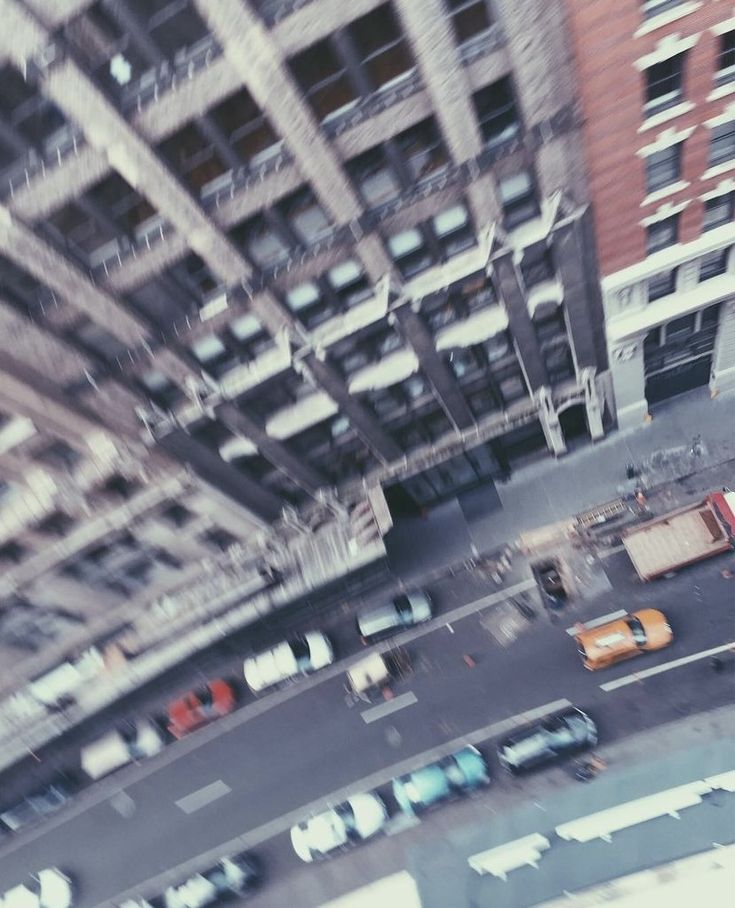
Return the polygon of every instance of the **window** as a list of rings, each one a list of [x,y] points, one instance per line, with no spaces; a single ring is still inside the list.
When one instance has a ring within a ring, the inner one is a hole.
[[[505,227],[510,230],[535,217],[540,213],[533,182],[530,173],[524,172],[502,180],[499,185],[499,193],[503,207]]]
[[[680,102],[682,94],[684,59],[685,55],[682,53],[657,63],[645,70],[646,86],[646,93],[645,114],[649,115],[669,108]]]
[[[674,8],[684,2],[684,0],[642,0],[642,10],[645,17],[649,18],[653,17],[670,9]]]
[[[400,185],[387,160],[383,148],[379,146],[358,156],[350,161],[347,166],[348,171],[353,181],[357,186],[366,204],[373,206],[380,205],[397,196],[400,192]]]
[[[705,205],[703,221],[703,230],[706,231],[730,222],[733,219],[735,207],[735,192],[732,191],[706,200]]]
[[[434,234],[437,238],[442,251],[447,259],[475,245],[475,237],[468,210],[464,204],[458,204],[433,216],[431,222]]]
[[[308,188],[303,188],[278,204],[278,208],[285,216],[290,226],[300,240],[305,243],[310,244],[325,236],[331,229],[330,223],[324,212]]]
[[[433,118],[428,118],[396,136],[394,142],[408,171],[408,175],[412,183],[417,182],[447,166],[449,160],[438,128]]]
[[[183,393],[166,375],[159,371],[155,370],[140,377],[140,382],[144,388],[147,395],[156,405],[166,410],[171,408],[182,399]]]
[[[732,160],[735,156],[735,120],[729,122],[713,128],[711,134],[709,158],[709,165],[712,166]]]
[[[699,280],[701,282],[708,280],[726,273],[727,271],[730,248],[723,248],[712,252],[704,256],[700,259]]]
[[[511,84],[508,77],[504,77],[496,82],[474,93],[473,100],[481,131],[486,144],[491,146],[498,144],[516,136],[520,129],[520,124],[515,105]]]
[[[161,512],[161,517],[168,523],[177,528],[182,528],[192,520],[194,516],[193,513],[180,503],[173,501],[164,507]]]
[[[646,173],[646,191],[651,193],[675,182],[679,179],[681,168],[681,157],[682,143],[678,143],[650,155],[645,159]]]
[[[413,61],[390,4],[386,3],[369,13],[357,19],[347,28],[358,55],[362,67],[369,79],[374,91],[401,77],[407,72],[413,69]]]
[[[253,167],[257,166],[277,152],[281,144],[270,125],[245,88],[227,98],[210,111],[209,115],[225,136],[228,142],[242,158]]]
[[[332,267],[327,274],[327,281],[331,290],[337,296],[344,307],[349,308],[367,299],[373,295],[373,290],[361,264],[357,260],[349,259]]]
[[[190,348],[193,355],[209,374],[216,378],[221,376],[238,364],[238,357],[228,349],[218,336],[212,334],[204,337],[192,344]]]
[[[159,145],[159,149],[176,173],[181,176],[190,188],[198,192],[206,185],[230,170],[229,166],[217,152],[213,144],[194,122],[190,122],[180,129]]]
[[[718,69],[716,73],[716,80],[718,84],[729,82],[735,80],[735,30],[722,34],[721,39],[718,63]]]
[[[652,302],[666,296],[674,293],[676,288],[676,269],[672,269],[671,271],[663,272],[648,279],[648,302]]]
[[[357,102],[358,96],[348,77],[344,66],[327,39],[325,39],[306,49],[291,59],[289,65],[296,80],[304,92],[316,115],[322,120],[344,110]]]
[[[461,45],[477,35],[484,33],[489,29],[492,23],[488,7],[487,0],[446,0],[447,5],[454,30],[457,43]]]
[[[237,538],[222,528],[214,527],[205,532],[200,538],[206,543],[213,547],[222,551],[226,551],[232,545],[237,542]]]
[[[411,228],[388,237],[388,247],[392,257],[401,270],[404,277],[409,278],[428,268],[433,262],[432,256],[426,245],[426,241],[420,228]]]
[[[678,241],[678,229],[679,215],[677,214],[672,216],[648,225],[647,230],[647,243],[646,250],[648,255],[674,244]]]
[[[272,347],[274,343],[272,336],[265,331],[258,318],[252,314],[245,314],[232,321],[228,327],[229,343],[235,345],[241,357],[245,359],[254,359],[262,353]]]
[[[287,257],[289,250],[287,244],[280,235],[276,234],[263,215],[259,214],[234,229],[231,233],[232,239],[237,243],[243,245],[246,251],[256,265],[261,268],[269,268]]]

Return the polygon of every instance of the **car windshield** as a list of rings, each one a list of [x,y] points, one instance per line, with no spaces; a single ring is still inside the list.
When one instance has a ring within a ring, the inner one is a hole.
[[[626,619],[626,623],[632,633],[635,644],[639,646],[644,646],[647,642],[646,634],[643,626],[640,620],[634,616],[630,616]]]
[[[343,823],[348,835],[353,834],[356,830],[356,825],[354,812],[352,806],[346,802],[335,807],[335,812],[339,816]]]
[[[211,706],[213,702],[213,698],[212,693],[209,687],[204,687],[196,692],[196,696],[200,702],[202,706],[207,707]]]
[[[307,640],[302,636],[294,637],[290,642],[290,646],[297,663],[308,662],[310,659],[310,652]]]
[[[563,717],[550,722],[545,725],[548,741],[551,747],[557,750],[567,747],[574,744],[574,735]]]
[[[407,595],[402,594],[394,598],[393,603],[396,609],[399,614],[410,613],[411,609],[411,604]]]

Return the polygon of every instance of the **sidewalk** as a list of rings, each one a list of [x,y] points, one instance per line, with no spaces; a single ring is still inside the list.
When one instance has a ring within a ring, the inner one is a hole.
[[[518,469],[507,482],[467,492],[433,509],[426,519],[416,518],[401,520],[386,539],[392,569],[406,582],[445,563],[451,564],[478,553],[494,552],[518,538],[524,532],[556,522],[632,492],[638,482],[649,490],[667,484],[672,508],[708,490],[735,483],[735,394],[711,400],[706,388],[656,406],[652,422],[623,432],[615,431],[603,440],[579,449],[559,459],[548,458]],[[626,479],[626,465],[633,464],[641,474],[634,482]]]

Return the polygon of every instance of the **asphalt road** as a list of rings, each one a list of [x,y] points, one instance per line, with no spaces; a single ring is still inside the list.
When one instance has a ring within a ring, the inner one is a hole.
[[[396,694],[411,692],[417,701],[385,718],[366,723],[362,705],[347,705],[342,674],[291,687],[286,695],[268,696],[167,750],[149,763],[125,770],[84,792],[76,804],[0,850],[0,891],[18,882],[26,872],[56,864],[81,880],[79,908],[97,904],[251,830],[265,827],[272,836],[288,825],[271,821],[449,740],[562,697],[590,711],[599,721],[603,740],[709,707],[714,700],[733,693],[699,661],[607,694],[599,684],[735,639],[732,605],[733,587],[709,564],[665,582],[626,590],[624,605],[630,609],[655,604],[667,610],[677,638],[670,648],[601,673],[584,672],[565,626],[620,607],[620,591],[593,604],[568,608],[554,625],[538,607],[533,618],[522,617],[514,606],[493,605],[408,642],[415,673],[396,688]],[[193,813],[185,814],[175,802],[220,780],[230,791]],[[437,602],[443,613],[458,604],[450,583]],[[476,665],[469,669],[462,656],[471,653]]]

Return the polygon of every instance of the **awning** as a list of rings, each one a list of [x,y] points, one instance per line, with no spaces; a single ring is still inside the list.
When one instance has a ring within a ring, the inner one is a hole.
[[[407,378],[418,370],[419,366],[418,359],[413,350],[403,349],[392,353],[376,363],[358,370],[353,376],[349,383],[349,390],[352,394],[389,387]]]
[[[484,309],[459,322],[454,323],[438,333],[436,346],[437,350],[441,351],[458,347],[467,347],[483,342],[505,330],[508,326],[508,318],[503,306],[495,305]]]
[[[324,420],[338,412],[338,405],[324,392],[319,392],[305,397],[294,404],[277,411],[266,423],[267,434],[273,438],[281,440],[291,437],[308,428]]]

